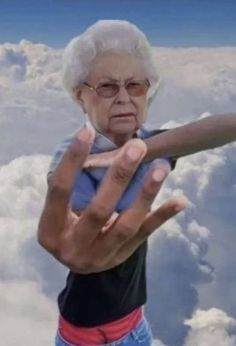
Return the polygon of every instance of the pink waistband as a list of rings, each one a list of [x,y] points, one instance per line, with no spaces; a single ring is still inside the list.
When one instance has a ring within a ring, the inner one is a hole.
[[[59,321],[59,333],[64,340],[71,343],[76,346],[100,345],[104,343],[112,342],[121,338],[126,334],[127,334],[138,324],[141,319],[143,315],[143,308],[139,307],[124,317],[118,320],[104,324],[94,327],[81,327],[75,326],[70,323],[60,316]]]

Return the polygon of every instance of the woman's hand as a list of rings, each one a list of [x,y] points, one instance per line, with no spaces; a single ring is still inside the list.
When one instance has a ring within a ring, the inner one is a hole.
[[[168,173],[167,166],[152,168],[145,178],[139,194],[132,206],[118,215],[113,214],[114,208],[127,186],[146,152],[146,146],[142,140],[134,139],[126,143],[117,156],[109,169],[99,189],[90,204],[79,216],[72,212],[69,207],[69,201],[77,171],[82,168],[90,149],[94,136],[89,129],[84,129],[79,132],[80,136],[67,151],[55,171],[49,176],[48,185],[48,191],[38,227],[38,239],[40,244],[55,257],[72,271],[83,274],[103,271],[111,268],[125,261],[151,233],[169,219],[185,208],[186,203],[180,199],[176,198],[170,200],[155,211],[150,213],[150,207]]]

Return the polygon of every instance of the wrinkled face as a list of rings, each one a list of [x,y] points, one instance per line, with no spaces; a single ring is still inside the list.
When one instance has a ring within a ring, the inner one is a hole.
[[[140,96],[130,96],[124,85],[125,82],[139,80],[146,80],[146,76],[142,62],[137,58],[127,53],[115,53],[107,52],[96,58],[91,66],[89,74],[85,82],[94,87],[106,83],[116,82],[122,85],[118,93],[110,98],[106,98],[98,95],[95,90],[90,89],[87,85],[80,86],[76,91],[77,98],[85,112],[87,113],[92,124],[97,130],[112,140],[119,137],[129,139],[145,120],[147,107],[147,93]]]

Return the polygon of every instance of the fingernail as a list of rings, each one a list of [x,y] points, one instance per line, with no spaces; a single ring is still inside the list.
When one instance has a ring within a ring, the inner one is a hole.
[[[152,174],[152,179],[157,182],[159,182],[163,181],[166,176],[167,176],[167,172],[164,170],[160,168],[156,168],[156,170],[155,168]]]
[[[141,148],[133,146],[131,146],[127,149],[126,154],[126,155],[129,161],[132,162],[138,161],[142,156],[143,154],[143,150]]]
[[[168,170],[169,171],[171,170],[171,166],[169,161],[167,159],[163,158],[157,158],[159,159],[155,159],[153,162],[153,166],[154,164],[156,168],[158,165],[159,167],[164,165]]]
[[[179,212],[188,207],[190,207],[191,203],[186,196],[182,196],[177,199],[177,203],[174,208],[175,211],[178,212]]]
[[[176,205],[174,208],[175,212],[179,212],[186,208],[188,206],[186,205]]]
[[[87,141],[91,138],[93,134],[91,130],[85,127],[82,128],[77,132],[76,137],[81,141]]]

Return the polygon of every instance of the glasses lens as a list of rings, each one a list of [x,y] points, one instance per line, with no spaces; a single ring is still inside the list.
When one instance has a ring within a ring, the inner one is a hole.
[[[149,83],[145,80],[146,81],[131,81],[126,84],[126,89],[129,94],[129,95],[134,96],[139,96],[143,95],[147,93],[149,87]]]
[[[102,83],[104,84],[100,84],[96,89],[98,95],[104,97],[111,97],[115,95],[119,90],[119,85],[115,83]]]
[[[140,96],[146,94],[150,85],[148,81],[149,80],[132,80],[125,84],[125,87],[127,91],[130,96]],[[98,95],[107,98],[115,96],[119,91],[120,89],[120,85],[116,83],[102,83],[97,86],[96,91]]]

